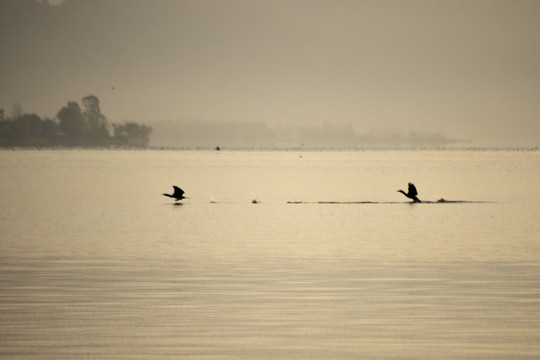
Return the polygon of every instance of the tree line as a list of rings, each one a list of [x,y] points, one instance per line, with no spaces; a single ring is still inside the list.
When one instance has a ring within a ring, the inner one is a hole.
[[[4,109],[0,109],[0,147],[136,147],[145,147],[149,144],[152,128],[143,124],[132,122],[126,122],[122,124],[112,124],[112,137],[109,131],[111,127],[106,117],[101,113],[99,100],[94,94],[82,98],[82,108],[76,101],[71,101],[59,110],[55,118],[42,118],[35,114],[22,113],[20,109],[11,117],[6,116]]]

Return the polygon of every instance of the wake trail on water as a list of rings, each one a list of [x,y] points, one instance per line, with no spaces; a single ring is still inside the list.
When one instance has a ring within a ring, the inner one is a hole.
[[[373,204],[419,204],[417,205],[426,204],[467,204],[478,203],[476,204],[485,203],[493,203],[490,201],[481,201],[459,200],[438,200],[436,201],[408,202],[400,202],[394,201],[388,202],[382,201],[314,201],[310,202],[300,201],[288,201],[287,204],[328,204],[347,205],[358,204],[356,205]]]

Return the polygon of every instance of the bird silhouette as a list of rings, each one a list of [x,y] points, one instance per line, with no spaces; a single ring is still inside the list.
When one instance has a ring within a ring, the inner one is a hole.
[[[161,194],[168,197],[173,198],[177,201],[187,198],[185,197],[184,196],[184,191],[178,187],[177,186],[173,186],[174,191],[173,194]]]
[[[417,198],[418,193],[416,188],[413,183],[408,183],[408,192],[406,193],[402,190],[398,190],[396,191],[400,192],[408,198],[412,199],[414,203],[415,202],[421,202],[421,200]]]

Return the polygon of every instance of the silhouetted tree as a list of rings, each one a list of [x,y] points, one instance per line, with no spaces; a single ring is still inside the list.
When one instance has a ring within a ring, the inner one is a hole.
[[[87,134],[88,130],[86,122],[84,117],[79,106],[76,102],[68,102],[67,106],[64,107],[58,112],[57,117],[59,120],[59,126],[61,131],[72,141],[78,142],[82,140]]]
[[[124,125],[113,124],[114,130],[114,135],[117,140],[118,144],[123,145],[135,146],[140,147],[146,147],[149,143],[149,137],[152,131],[152,128],[143,124],[139,124],[132,122],[126,122]]]
[[[4,117],[2,121],[0,121],[0,144],[4,146],[46,146],[51,144],[49,139],[47,137],[48,132],[53,132],[53,128],[57,128],[56,122],[49,120],[45,123],[37,114],[22,114],[13,119],[7,118]]]
[[[15,104],[12,118],[7,117],[4,109],[0,109],[0,146],[27,146],[36,147],[59,146],[99,146],[124,145],[138,147],[146,147],[149,143],[149,138],[152,128],[146,125],[129,122],[122,125],[114,125],[115,138],[110,137],[106,118],[101,112],[98,98],[90,94],[82,99],[85,108],[84,113],[76,102],[71,101],[59,110],[55,119],[41,119],[37,114],[23,114],[21,104]]]
[[[82,102],[85,108],[83,115],[85,116],[87,122],[88,128],[88,135],[91,137],[95,137],[104,138],[109,137],[109,133],[107,129],[107,120],[105,116],[101,113],[99,100],[95,95],[90,95],[83,98]]]
[[[11,122],[6,120],[4,109],[0,109],[0,144],[1,146],[5,146],[10,144],[11,136]]]
[[[47,140],[52,141],[56,139],[56,138],[59,134],[59,128],[58,124],[54,121],[50,119],[45,119],[43,122],[42,134],[44,138],[49,139]]]
[[[38,115],[34,114],[21,114],[13,123],[13,130],[15,137],[20,139],[25,138],[37,138],[41,137],[42,133],[42,120]]]

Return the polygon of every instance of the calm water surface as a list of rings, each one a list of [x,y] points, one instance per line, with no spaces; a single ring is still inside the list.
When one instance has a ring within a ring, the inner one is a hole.
[[[494,151],[238,152],[142,151],[0,151],[0,357],[8,359],[482,359],[539,359],[540,351],[540,152]],[[416,183],[423,204],[410,204],[396,189],[405,189],[409,181]],[[171,191],[173,183],[182,187],[189,198],[179,206],[160,194]],[[442,197],[461,202],[433,203]],[[261,204],[250,204],[255,197],[263,199]]]

